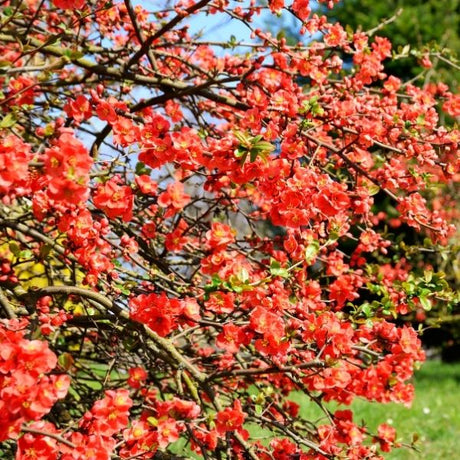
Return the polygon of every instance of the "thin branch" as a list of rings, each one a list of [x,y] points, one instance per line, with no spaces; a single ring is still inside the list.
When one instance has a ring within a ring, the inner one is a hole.
[[[188,8],[181,14],[177,14],[171,21],[166,24],[154,34],[147,39],[142,45],[140,49],[132,56],[126,65],[124,72],[127,72],[133,64],[137,62],[147,51],[153,43],[157,39],[173,28],[186,17],[192,14],[196,11],[210,3],[211,0],[202,0]]]
[[[322,361],[317,360],[313,360],[308,362],[296,365],[278,367],[276,366],[264,368],[253,368],[241,369],[225,371],[209,376],[208,380],[215,380],[221,378],[233,376],[247,376],[268,374],[283,373],[294,372],[298,370],[316,368],[324,368],[326,364]]]
[[[34,434],[42,436],[45,436],[54,439],[63,444],[71,448],[75,449],[77,446],[73,443],[67,440],[61,436],[55,433],[51,433],[36,429],[24,426],[22,426],[21,429],[22,432]]]
[[[310,134],[304,133],[305,137],[316,144],[328,149],[337,155],[347,163],[350,167],[356,171],[361,175],[365,177],[380,188],[389,196],[397,202],[399,202],[399,198],[395,194],[389,190],[381,186],[380,182],[372,176],[365,170],[359,165],[348,158],[346,154],[341,150],[330,144],[320,140],[316,138]]]
[[[140,26],[137,20],[135,12],[132,6],[132,3],[128,0],[124,0],[124,3],[127,9],[132,24],[138,40],[142,47],[145,43],[144,37]],[[155,57],[149,48],[147,51],[147,56],[151,65],[153,69],[157,69]]]
[[[371,36],[375,33],[382,29],[387,25],[393,22],[402,14],[403,10],[403,8],[398,9],[395,14],[389,18],[385,20],[384,20],[375,27],[365,32],[366,35]]]
[[[64,248],[50,238],[47,237],[35,229],[31,228],[26,225],[15,221],[11,219],[0,219],[0,228],[10,228],[16,230],[37,240],[47,244],[54,250],[60,254],[66,256],[70,260],[74,260],[71,254],[67,254]]]
[[[17,317],[17,316],[12,308],[8,299],[4,293],[2,288],[0,286],[0,305],[9,319],[13,319]]]

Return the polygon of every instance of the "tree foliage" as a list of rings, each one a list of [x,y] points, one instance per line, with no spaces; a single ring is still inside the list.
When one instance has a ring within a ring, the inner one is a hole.
[[[394,0],[388,1],[352,0],[340,2],[333,10],[328,12],[328,17],[341,23],[349,25],[354,31],[361,27],[363,31],[378,29],[378,34],[390,38],[392,42],[394,53],[399,58],[387,63],[387,69],[394,75],[405,80],[418,77],[426,83],[443,81],[456,90],[460,84],[460,63],[458,53],[460,46],[460,2],[456,0]],[[431,56],[432,68],[426,69],[424,73],[422,62],[425,55]]]
[[[420,86],[434,86],[440,82],[447,83],[451,88],[458,89],[460,82],[460,68],[457,51],[460,47],[460,6],[457,0],[451,1],[440,0],[426,1],[412,0],[382,1],[353,0],[339,2],[332,10],[322,4],[318,4],[315,11],[326,14],[330,21],[341,23],[347,31],[360,30],[372,35],[376,34],[390,38],[392,43],[392,58],[383,62],[386,73],[396,76],[405,81],[411,81]],[[447,360],[458,359],[457,349],[460,338],[459,305],[452,308],[442,304],[438,304],[423,315],[413,315],[414,325],[421,327],[420,319],[424,318],[423,325],[426,330],[421,337],[425,346],[440,351]],[[458,237],[452,240],[451,245],[440,253],[421,253],[419,258],[432,265],[434,270],[444,272],[446,280],[456,289],[460,289],[460,269],[458,262],[460,244]],[[287,13],[278,18],[269,18],[267,22],[270,28],[286,38],[288,43],[293,44],[302,39],[294,18]],[[424,245],[423,236],[405,225],[398,229],[398,238],[414,245]],[[391,203],[384,199],[380,203],[377,196],[374,206],[381,211],[391,212]],[[442,115],[444,124],[455,123],[455,119]],[[351,56],[344,54],[343,57],[349,66],[352,61]],[[456,192],[451,189],[448,193]]]
[[[441,125],[438,111],[460,117],[460,98],[444,85],[421,88],[384,73],[383,61],[391,57],[391,42],[385,38],[347,31],[312,13],[307,0],[269,2],[268,8],[233,1],[186,0],[145,5],[76,0],[4,2],[0,26],[2,105],[0,161],[0,307],[0,438],[4,455],[19,459],[172,458],[194,454],[201,458],[302,459],[377,458],[401,444],[393,427],[383,423],[373,432],[346,407],[354,398],[410,405],[413,396],[412,371],[425,358],[416,331],[403,320],[437,306],[449,307],[457,300],[443,273],[434,269],[429,258],[441,253],[455,231],[459,130]],[[279,14],[285,8],[306,36],[305,42],[292,46],[253,25],[260,12]],[[230,20],[251,31],[251,40],[208,41],[189,30],[192,21],[212,18]],[[323,412],[320,421],[303,417],[290,393],[300,392]],[[271,435],[263,441],[247,431],[252,425],[266,429]],[[418,239],[405,242],[398,236],[402,227],[411,228]],[[353,60],[353,69],[344,71],[343,55]],[[332,411],[330,401],[346,406]],[[320,33],[324,41],[311,40]]]

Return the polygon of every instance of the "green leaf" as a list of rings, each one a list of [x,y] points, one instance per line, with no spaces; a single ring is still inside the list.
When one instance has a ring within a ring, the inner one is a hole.
[[[250,141],[250,139],[248,135],[239,131],[235,131],[234,134],[238,141],[242,144],[248,145]]]
[[[29,259],[33,257],[33,254],[31,250],[24,250],[19,252],[19,258],[24,259]]]
[[[424,278],[426,282],[426,283],[430,283],[433,277],[433,272],[431,271],[425,270],[424,273]]]
[[[40,249],[39,255],[41,259],[46,259],[46,258],[49,254],[52,248],[53,247],[49,244],[43,244]]]
[[[129,290],[126,285],[120,284],[119,284],[114,285],[119,289],[122,294],[127,296],[131,294],[130,288]]]
[[[234,152],[235,157],[240,159],[240,165],[242,166],[247,159],[248,155],[250,156],[250,161],[252,162],[256,161],[258,157],[265,161],[267,156],[276,148],[272,143],[263,140],[263,136],[259,135],[251,137],[246,133],[235,131],[234,134],[237,139],[240,143],[238,147]]]
[[[278,276],[283,278],[287,278],[289,277],[289,273],[287,269],[283,268],[279,268],[281,269],[273,269],[271,270],[271,274],[274,276]]]
[[[242,283],[240,281],[237,276],[233,275],[232,274],[229,278],[228,282],[224,282],[223,285],[228,289],[237,293],[242,293],[244,290]]]
[[[9,244],[9,248],[11,252],[12,252],[15,257],[18,257],[20,253],[20,248],[17,242],[15,241],[11,241]]]
[[[237,46],[238,42],[236,37],[234,36],[236,35],[231,35],[229,40],[228,45],[233,48]]]
[[[258,140],[253,146],[251,150],[255,150],[259,152],[269,152],[271,153],[275,148],[273,144],[267,141]]]
[[[73,356],[69,353],[65,352],[58,356],[58,362],[61,367],[67,371],[71,369],[73,365],[74,361]]]
[[[203,287],[203,288],[207,294],[208,294],[215,291],[219,289],[223,286],[223,282],[221,278],[216,274],[215,273],[212,277],[212,281]]]
[[[273,276],[279,276],[285,278],[289,277],[289,273],[286,268],[282,268],[280,262],[279,262],[275,259],[271,258],[270,261],[270,274]]]
[[[362,305],[361,310],[366,317],[367,318],[371,317],[372,313],[372,309],[370,304],[366,303]]]
[[[255,162],[258,156],[258,154],[257,150],[251,149],[250,154],[250,160],[251,162]]]
[[[239,161],[240,166],[243,166],[246,160],[248,155],[248,151],[241,148],[240,148],[235,151],[235,156],[236,158],[240,158],[240,163]]]
[[[82,58],[84,55],[81,51],[66,49],[63,54],[63,55],[71,60],[74,60]]]
[[[143,162],[139,162],[136,164],[135,171],[136,175],[140,176],[141,175],[150,175],[151,171],[152,171],[151,169],[146,167],[146,166]]]
[[[15,125],[17,121],[15,117],[12,113],[8,113],[0,122],[0,128],[4,129],[6,128],[10,128]]]
[[[380,190],[380,187],[375,184],[373,184],[369,186],[368,189],[369,196],[373,196],[377,194]]]
[[[234,154],[236,158],[240,158],[244,156],[245,155],[247,155],[248,151],[240,147],[239,148],[235,150]]]
[[[158,426],[158,419],[152,416],[147,418],[147,421],[150,425],[155,427]]]
[[[430,299],[426,297],[422,296],[424,297],[419,297],[420,302],[425,311],[430,311],[432,307],[432,304]]]
[[[310,264],[316,259],[317,253],[318,255],[320,244],[319,246],[319,241],[315,240],[314,239],[307,247],[305,251],[305,259],[308,264]]]
[[[122,267],[122,263],[118,260],[119,259],[113,258],[111,261],[113,265],[119,268],[120,267]]]
[[[246,268],[242,268],[238,274],[238,278],[242,281],[240,282],[247,283],[249,280],[249,274]]]

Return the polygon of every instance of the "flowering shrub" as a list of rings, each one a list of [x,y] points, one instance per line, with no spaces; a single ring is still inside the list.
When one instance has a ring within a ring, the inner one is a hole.
[[[1,46],[0,199],[0,440],[3,449],[20,459],[175,458],[193,451],[202,458],[301,459],[377,459],[401,444],[394,428],[382,423],[374,433],[346,407],[356,398],[409,405],[413,399],[412,372],[425,359],[416,331],[404,321],[433,307],[453,305],[455,296],[444,278],[421,253],[437,254],[454,234],[459,131],[442,126],[443,112],[458,117],[458,97],[443,86],[422,88],[385,74],[384,61],[392,57],[390,41],[361,32],[353,33],[313,13],[307,0],[269,1],[266,9],[249,3],[208,0],[140,3],[67,0],[12,2],[1,10]],[[251,31],[251,40],[209,41],[190,32],[190,23],[212,17],[238,22]],[[306,42],[292,46],[255,26],[260,12],[269,13],[294,15]],[[320,420],[308,420],[293,400],[292,392],[300,392],[323,412]],[[399,239],[400,230],[409,228],[425,242],[421,245]],[[265,443],[250,433],[254,424],[271,432]],[[352,69],[342,66],[343,54],[353,57]],[[342,405],[331,411],[330,401]]]

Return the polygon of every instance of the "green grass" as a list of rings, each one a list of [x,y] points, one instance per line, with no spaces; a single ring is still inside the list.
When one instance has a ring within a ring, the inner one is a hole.
[[[375,432],[378,425],[385,422],[390,423],[397,429],[398,441],[410,444],[415,434],[419,437],[415,445],[418,451],[408,448],[395,449],[390,453],[384,455],[387,460],[453,460],[460,459],[460,364],[446,364],[436,361],[428,361],[416,374],[415,381],[416,395],[411,409],[397,404],[380,404],[357,400],[351,405],[357,424],[364,420],[371,431]],[[300,415],[312,421],[321,419],[322,413],[319,408],[308,400],[300,393],[290,394],[290,398],[301,405]],[[257,438],[266,444],[273,435],[271,432],[254,424],[246,424],[252,439]],[[191,453],[183,438],[175,444],[173,451],[182,455],[187,454],[188,458],[198,459],[202,456]]]
[[[445,364],[435,361],[426,362],[416,374],[414,383],[416,389],[414,401],[410,409],[396,404],[376,405],[360,401],[353,404],[353,408],[358,419],[363,418],[367,421],[372,429],[383,421],[392,421],[393,426],[397,429],[398,439],[409,444],[415,432],[420,437],[416,445],[419,452],[408,449],[397,449],[387,455],[386,459],[397,460],[421,460],[452,459],[459,458],[460,436],[460,364]]]
[[[396,460],[418,460],[455,459],[460,458],[460,364],[446,364],[436,361],[429,361],[416,373],[415,380],[416,396],[411,408],[407,408],[397,404],[379,404],[358,400],[351,405],[357,423],[364,419],[371,431],[375,432],[377,426],[384,422],[392,424],[397,429],[398,441],[410,444],[414,436],[418,436],[418,440],[415,445],[418,451],[407,448],[396,449],[386,455],[385,459]],[[294,394],[292,399],[301,404],[301,415],[311,419],[321,416],[321,412],[300,394]]]

